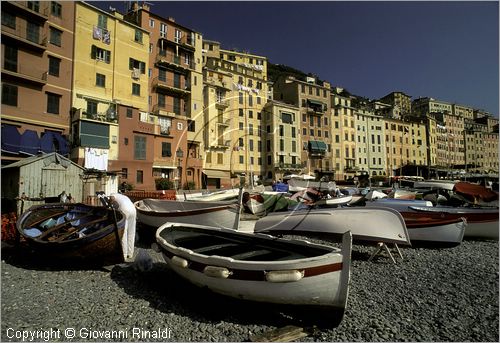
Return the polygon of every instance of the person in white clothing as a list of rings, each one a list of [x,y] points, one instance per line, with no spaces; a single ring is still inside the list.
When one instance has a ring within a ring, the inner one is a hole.
[[[114,193],[110,195],[110,200],[118,205],[119,210],[122,212],[125,217],[125,229],[123,234],[121,244],[125,263],[126,262],[133,262],[136,230],[136,210],[134,205],[132,201],[126,196],[122,194],[118,193]]]

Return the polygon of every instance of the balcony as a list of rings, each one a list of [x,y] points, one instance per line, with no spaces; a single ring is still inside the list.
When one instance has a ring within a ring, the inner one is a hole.
[[[161,51],[156,57],[155,64],[173,67],[177,69],[184,70],[194,70],[197,64],[190,59],[187,64],[184,58],[182,60],[181,56],[173,54],[174,53]]]
[[[15,40],[15,44],[21,44],[27,48],[35,50],[42,52],[47,49],[47,37],[42,37],[39,32],[28,32],[26,22],[20,22],[15,28],[11,28],[5,25],[2,25],[2,40]],[[40,32],[42,29],[40,26]]]
[[[23,82],[31,83],[39,86],[43,86],[47,84],[47,78],[48,72],[37,68],[32,65],[22,64],[14,64],[8,67],[6,61],[4,61],[4,67],[7,67],[7,69],[2,68],[2,78],[15,78]]]
[[[169,78],[165,78],[155,77],[152,81],[152,87],[159,89],[163,89],[167,91],[185,96],[189,95],[191,93],[191,89],[190,84],[184,82],[184,83],[179,80]]]
[[[230,125],[231,119],[228,118],[228,119],[218,117],[217,120],[217,125],[220,126],[225,127],[229,127]]]
[[[114,108],[114,104],[110,106],[106,112],[100,112],[94,113],[88,112],[82,109],[78,109],[74,108],[72,110],[72,121],[84,119],[85,120],[95,121],[103,123],[109,123],[118,124],[118,118],[116,112]]]
[[[42,22],[48,20],[49,8],[49,2],[42,1],[37,3],[33,1],[6,1],[1,3],[3,8],[10,8],[14,10],[17,14],[21,14],[27,15],[30,20],[37,20]]]
[[[153,106],[152,111],[155,115],[160,115],[168,117],[185,116],[186,116],[186,111],[182,110],[180,106],[176,106],[164,104],[160,105],[161,104],[157,104]]]
[[[227,99],[217,99],[215,103],[215,107],[219,109],[225,109],[229,107],[230,105],[230,101]]]
[[[182,37],[178,38],[179,37],[174,37],[174,40],[170,40],[165,37],[159,37],[161,38],[159,39],[168,44],[180,47],[190,51],[195,51],[194,43],[191,38],[192,37],[188,34],[184,33]]]
[[[211,86],[221,88],[227,91],[231,91],[230,85],[225,81],[224,80],[222,77],[218,78],[211,76],[205,76],[204,79],[204,83]]]
[[[228,149],[231,145],[231,141],[229,140],[219,140],[216,142],[212,142],[210,145],[211,148],[216,149]]]
[[[280,163],[275,163],[275,168],[283,170],[301,170],[303,167],[303,165],[299,163],[291,164],[293,163],[286,163],[278,162]]]

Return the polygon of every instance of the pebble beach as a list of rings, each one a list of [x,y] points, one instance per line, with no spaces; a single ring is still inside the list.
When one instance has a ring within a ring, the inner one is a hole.
[[[368,262],[375,246],[353,245],[351,276],[348,302],[343,320],[337,327],[315,327],[311,320],[314,314],[303,311],[291,311],[277,306],[243,301],[218,295],[192,285],[171,271],[159,255],[149,248],[152,238],[143,234],[138,243],[140,255],[151,257],[152,264],[145,269],[136,263],[90,268],[67,265],[48,265],[27,250],[2,243],[1,270],[1,341],[201,341],[236,342],[251,341],[268,332],[291,325],[303,328],[307,335],[298,339],[305,342],[320,341],[449,341],[499,342],[499,253],[497,241],[464,240],[460,246],[449,248],[401,247],[403,260],[397,255],[395,265],[385,253]],[[308,239],[313,242],[332,244],[318,239]]]

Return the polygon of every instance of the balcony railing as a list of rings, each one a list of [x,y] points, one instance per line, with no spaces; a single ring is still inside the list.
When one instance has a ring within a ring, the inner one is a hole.
[[[190,59],[187,64],[185,59],[186,58],[184,58],[180,56],[164,50],[160,50],[160,51],[156,57],[156,64],[167,64],[172,65],[185,69],[190,69],[194,70],[196,66],[196,63]]]
[[[191,90],[191,87],[189,83],[169,78],[164,78],[157,77],[153,78],[152,83],[153,87],[161,88],[169,90],[185,95],[189,94]]]
[[[48,2],[43,1],[39,2],[31,1],[5,1],[2,5],[4,8],[8,6],[13,6],[17,11],[21,10],[28,14],[30,17],[37,18],[44,21],[48,19],[49,9]]]
[[[164,37],[159,38],[166,42],[172,44],[176,44],[189,50],[195,50],[194,43],[192,40],[191,35],[184,33],[181,38],[176,37],[175,36],[173,40],[168,39]]]
[[[216,100],[215,104],[216,108],[219,108],[224,109],[230,106],[230,101],[226,99],[219,99],[221,100]]]
[[[2,24],[2,36],[6,36],[17,40],[25,44],[34,48],[45,50],[47,46],[47,38],[42,36],[40,33],[42,30],[41,26],[38,33],[33,33],[29,34],[26,22],[22,22],[17,24],[15,28],[12,28]]]
[[[30,65],[24,64],[15,64],[9,65],[4,60],[4,68],[2,68],[2,72],[3,76],[8,75],[27,81],[38,84],[43,85],[47,84],[47,78],[48,72],[42,70],[35,67],[31,64]]]
[[[115,112],[101,112],[93,113],[85,111],[81,111],[81,118],[89,119],[107,123],[118,123],[118,119]]]
[[[175,106],[167,104],[155,104],[152,109],[153,113],[157,115],[172,116],[187,116],[186,111],[182,110],[183,109],[179,106]]]
[[[299,163],[291,164],[293,163],[282,163],[280,162],[275,164],[275,168],[291,170],[299,170],[303,168],[303,165]]]

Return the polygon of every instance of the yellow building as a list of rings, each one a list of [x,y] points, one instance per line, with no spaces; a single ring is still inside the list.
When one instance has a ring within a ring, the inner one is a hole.
[[[263,144],[261,134],[261,124],[262,110],[267,100],[267,58],[247,53],[221,49],[219,42],[209,41],[204,41],[203,47],[205,52],[204,61],[205,67],[214,71],[227,73],[232,76],[231,84],[224,86],[231,90],[225,94],[225,99],[229,100],[229,108],[224,110],[231,118],[229,130],[231,134],[229,151],[230,157],[230,172],[232,177],[244,177],[245,183],[249,184],[257,179],[262,179],[262,172],[264,167],[262,163],[262,155],[257,148]],[[233,185],[240,181],[233,178]],[[219,54],[213,53],[218,50]]]
[[[333,164],[336,170],[336,180],[343,180],[354,177],[357,173],[359,169],[356,165],[356,158],[357,154],[356,143],[357,139],[356,120],[351,103],[351,98],[342,94],[342,92],[335,91],[331,93],[331,101],[332,107],[331,111]]]
[[[137,26],[123,20],[123,16],[116,12],[110,14],[84,2],[77,2],[75,10],[75,46],[73,66],[72,131],[73,148],[72,158],[87,167],[101,170],[116,169],[112,162],[119,160],[121,137],[118,112],[120,107],[129,107],[136,114],[135,121],[148,123],[152,120],[148,114],[148,58],[149,36],[148,32]],[[144,135],[139,135],[145,139],[131,138],[130,147],[137,149],[144,158],[139,158],[134,163],[141,165],[139,175],[147,176],[151,174],[151,163],[147,162],[146,149],[147,141]],[[142,183],[146,180],[138,180]]]
[[[217,71],[206,67],[204,70],[204,105],[203,138],[203,143],[205,150],[205,156],[203,168],[204,177],[202,184],[208,188],[226,188],[231,186],[230,166],[231,150],[231,134],[230,129],[231,116],[229,111],[231,101],[228,97],[231,90],[229,87],[232,83],[232,75],[221,70]]]
[[[267,102],[262,113],[263,132],[260,133],[263,138],[262,148],[260,145],[258,150],[262,152],[263,163],[266,167],[264,175],[264,180],[276,180],[283,179],[286,174],[299,174],[308,163],[301,160],[302,142],[300,132],[300,112],[299,107],[274,100]]]

